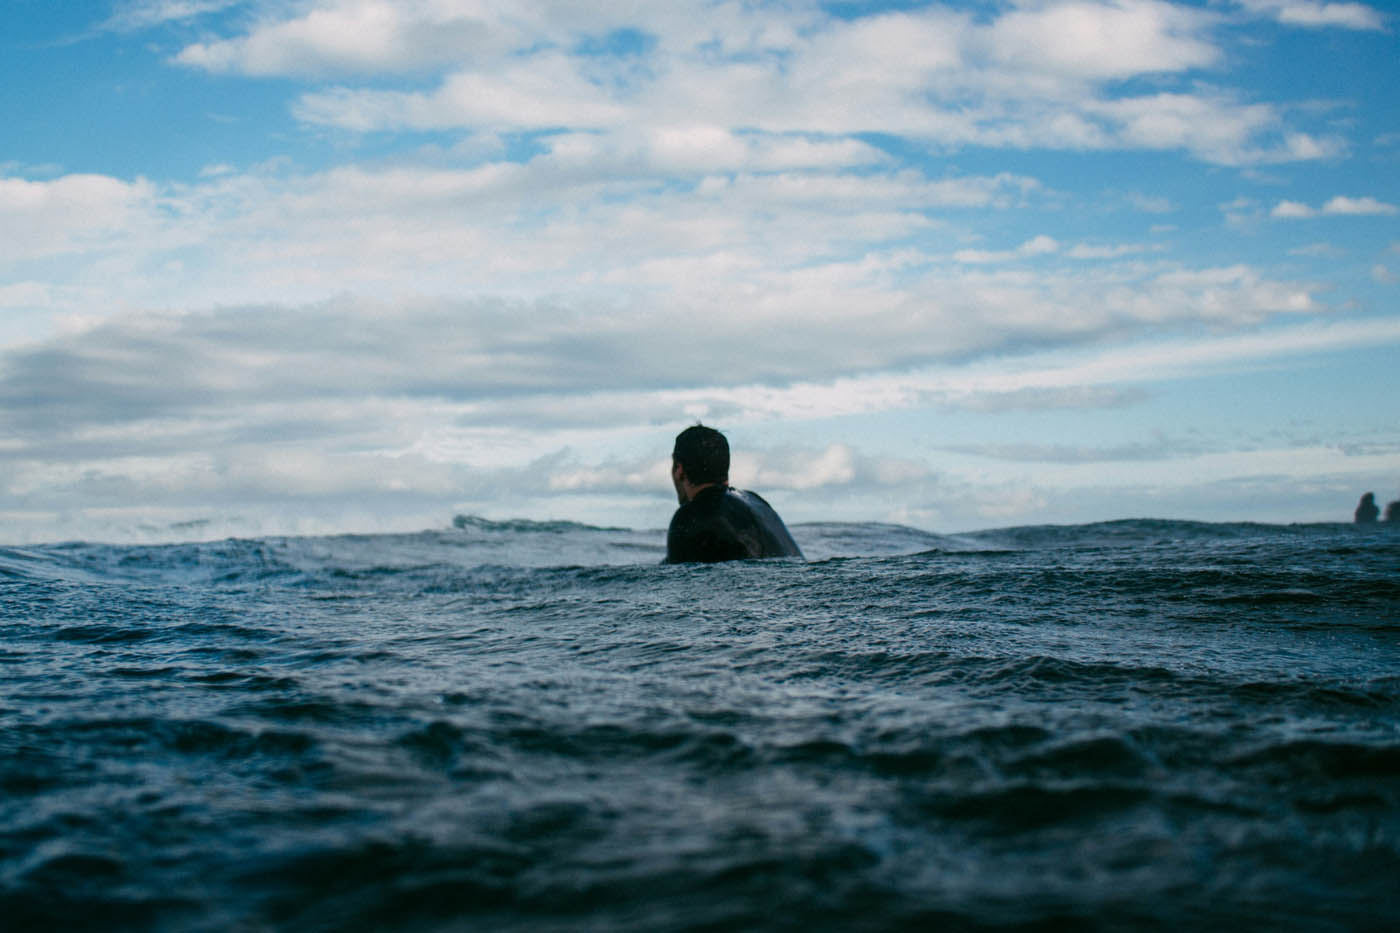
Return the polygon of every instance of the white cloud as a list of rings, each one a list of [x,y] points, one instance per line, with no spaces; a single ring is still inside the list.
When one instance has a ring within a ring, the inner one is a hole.
[[[1021,4],[992,23],[983,38],[994,57],[1004,64],[1089,78],[1123,78],[1157,72],[1176,72],[1211,66],[1219,60],[1219,51],[1202,36],[1210,19],[1194,9],[1152,0],[1121,0],[1115,3],[1071,2]]]
[[[1246,196],[1240,196],[1229,202],[1220,204],[1219,209],[1224,215],[1228,226],[1235,227],[1244,227],[1249,225],[1260,218],[1263,213],[1261,206],[1253,199]]]
[[[1162,195],[1151,195],[1135,191],[1127,196],[1129,203],[1138,210],[1148,213],[1160,214],[1173,212],[1176,208],[1171,199]]]
[[[549,164],[578,180],[590,173],[601,179],[624,176],[631,178],[707,178],[735,173],[774,173],[798,170],[827,170],[822,172],[785,176],[791,184],[828,185],[827,195],[841,196],[835,186],[846,185],[847,197],[860,193],[874,194],[877,179],[840,176],[840,169],[876,166],[892,162],[881,150],[856,139],[734,131],[708,124],[679,124],[603,134],[578,132],[553,134],[544,144],[548,147],[547,157],[535,160],[541,168]],[[973,179],[961,184],[1012,187],[1008,175],[1005,182],[994,179]],[[954,179],[944,187],[959,185]]]
[[[1120,462],[1158,461],[1178,458],[1184,454],[1195,452],[1177,442],[1171,442],[1164,438],[1159,438],[1151,443],[1134,443],[1111,447],[1100,447],[1066,444],[994,443],[948,447],[950,451],[1005,461],[1048,464],[1098,464]]]
[[[1274,140],[1282,122],[1276,109],[1270,105],[1240,103],[1227,94],[1199,92],[1188,94],[1166,92],[1147,96],[1089,102],[1085,111],[1102,118],[1115,129],[1114,139],[1119,145],[1149,149],[1182,149],[1207,162],[1238,166],[1328,158],[1340,154],[1344,147],[1339,140],[1300,133],[1286,133],[1281,140]]]
[[[155,185],[145,180],[127,182],[104,175],[75,174],[45,181],[0,177],[0,263],[98,248],[115,238],[122,238],[160,223]]]
[[[1329,200],[1320,208],[1314,208],[1306,204],[1290,201],[1281,201],[1270,211],[1270,216],[1279,219],[1306,219],[1324,215],[1358,216],[1373,215],[1393,215],[1400,211],[1396,206],[1381,201],[1371,196],[1357,198],[1338,196]]]
[[[686,130],[671,137],[562,135],[530,163],[486,162],[465,168],[402,164],[371,168],[350,165],[304,176],[276,168],[212,175],[191,184],[158,186],[100,176],[67,176],[47,182],[0,181],[1,271],[10,282],[32,282],[31,296],[46,288],[52,313],[102,317],[125,306],[178,307],[316,301],[347,292],[393,300],[407,294],[493,294],[526,298],[554,293],[626,305],[666,295],[695,314],[712,307],[769,307],[755,321],[806,311],[818,316],[862,300],[875,313],[905,302],[897,283],[935,260],[891,241],[936,228],[935,213],[1016,207],[1041,196],[1036,180],[1009,174],[933,179],[887,166],[884,154],[862,142]],[[700,176],[691,186],[675,183],[673,174],[691,160],[714,161],[720,148],[733,174]],[[58,253],[71,257],[60,267],[42,263]]]
[[[1131,405],[1143,399],[1141,386],[1306,353],[1400,341],[1400,323],[1387,319],[1301,326],[1246,335],[995,358],[909,370],[794,383],[710,384],[656,388],[630,377],[605,389],[617,359],[551,355],[547,332],[536,349],[526,343],[549,318],[522,319],[520,307],[423,310],[330,307],[127,317],[30,351],[11,350],[0,373],[0,418],[12,443],[0,448],[0,510],[51,514],[140,507],[143,514],[340,515],[324,529],[376,527],[371,502],[397,522],[444,523],[453,502],[476,512],[504,502],[508,515],[573,515],[647,527],[668,515],[664,452],[670,432],[698,415],[750,436],[766,425],[926,408],[963,408],[980,412]],[[820,448],[743,445],[735,451],[734,481],[768,492],[823,490],[819,518],[848,507],[859,517],[924,514],[970,527],[999,516],[1030,515],[1076,490],[1155,483],[1167,486],[1276,470],[1281,461],[1296,475],[1344,469],[1325,448],[1294,461],[1288,452],[1203,452],[1179,441],[1076,448],[1027,440],[1018,447],[961,445],[969,457],[1048,464],[1030,490],[1004,470],[973,481],[981,466],[867,453],[839,438]],[[1346,471],[1373,471],[1400,463],[1394,451],[1349,458]],[[740,344],[695,345],[685,351],[702,359],[735,360]],[[1012,490],[1027,494],[1028,514],[1013,507]],[[1224,270],[1204,278],[1218,283],[1240,277]],[[609,453],[623,449],[650,451],[642,456]],[[619,340],[646,342],[635,330]],[[284,522],[260,530],[290,530]]]
[[[1053,254],[1059,251],[1059,243],[1052,238],[1043,234],[1032,238],[1014,249],[1005,251],[963,250],[956,251],[953,255],[955,261],[968,264],[987,264],[1008,262],[1017,259],[1028,258]]]
[[[1112,245],[1079,243],[1064,252],[1067,256],[1074,259],[1095,260],[1114,259],[1156,250],[1158,247],[1139,244],[1120,244]]]
[[[559,52],[541,52],[524,61],[506,64],[491,74],[463,72],[451,76],[432,94],[405,92],[337,90],[305,95],[294,108],[300,119],[354,130],[435,129],[458,127],[482,127],[497,129],[573,127],[582,128],[621,126],[629,122],[629,109],[585,78],[574,59]]]
[[[1288,250],[1290,255],[1295,255],[1315,257],[1330,257],[1342,255],[1345,251],[1331,243],[1314,243]]]
[[[135,31],[166,23],[184,21],[215,13],[239,5],[244,0],[130,0],[117,6],[106,25],[110,29]]]
[[[735,63],[791,58],[800,84],[845,87],[891,84],[913,88],[930,75],[985,62],[1010,70],[1083,78],[1118,78],[1214,65],[1221,54],[1204,36],[1214,19],[1197,11],[1157,0],[1074,1],[1020,5],[988,23],[977,23],[968,14],[936,4],[911,12],[888,12],[840,21],[807,4],[762,7],[682,1],[661,6],[615,4],[591,8],[553,2],[454,3],[443,0],[323,0],[283,16],[262,18],[241,36],[192,44],[177,56],[181,63],[205,69],[260,74],[415,71],[425,62],[485,63],[538,47],[587,49],[588,42],[620,29],[636,29],[669,57],[721,63],[717,73],[741,80],[742,69],[730,70]],[[145,6],[169,19],[190,4],[153,2]]]
[[[417,0],[339,0],[314,6],[287,20],[263,20],[243,37],[191,44],[176,55],[175,62],[217,73],[233,72],[257,76],[397,72],[412,72],[490,52],[500,54],[501,45],[519,37],[495,35],[504,25],[497,19],[491,22],[473,14],[468,5]]]
[[[1329,200],[1322,208],[1322,213],[1337,215],[1393,215],[1400,211],[1396,206],[1382,202],[1373,197],[1368,196],[1359,198],[1338,196]]]
[[[1268,458],[1209,458],[1183,441],[1111,437],[1078,447],[1044,435],[961,442],[958,468],[888,448],[878,453],[827,429],[847,416],[899,417],[899,435],[934,436],[936,419],[1040,422],[1140,405],[1157,380],[1239,370],[1299,353],[1400,342],[1393,319],[1287,323],[1330,314],[1347,274],[1309,262],[1327,280],[1301,281],[1242,255],[1284,256],[1265,217],[1394,216],[1397,208],[1373,195],[1278,201],[1267,184],[1308,180],[1186,167],[1182,158],[1241,169],[1345,155],[1335,109],[1293,105],[1236,68],[1239,19],[1218,6],[1135,0],[1019,0],[972,9],[941,4],[841,18],[817,3],[581,4],[550,0],[273,0],[224,17],[220,0],[151,0],[118,8],[130,29],[161,26],[161,43],[206,15],[178,62],[213,74],[293,77],[294,114],[316,142],[304,158],[333,160],[315,171],[276,161],[250,168],[212,151],[210,168],[183,182],[8,167],[0,188],[0,434],[0,511],[146,508],[158,512],[229,504],[391,502],[396,514],[441,514],[444,501],[532,515],[623,501],[665,511],[668,484],[653,436],[696,418],[790,433],[773,443],[740,445],[735,472],[755,487],[861,504],[857,515],[1018,516],[1104,482],[1132,488],[1132,467],[1150,463],[1160,490],[1195,468],[1227,482]],[[1260,0],[1256,14],[1365,28],[1367,6]],[[1098,161],[1063,154],[1119,150],[1151,153],[1111,160],[1142,191],[1101,190]],[[1253,186],[1222,210],[1232,230],[1199,223],[1199,198],[1223,185]],[[1183,218],[1175,242],[1149,243],[1128,207]],[[349,133],[437,130],[432,137],[358,139]],[[824,429],[815,447],[792,443],[807,419]],[[1394,264],[1372,256],[1374,281],[1389,282]],[[1309,464],[1345,476],[1332,458],[1309,453]],[[374,153],[373,161],[333,163],[347,152]],[[1044,180],[1005,169],[1043,164]],[[1030,461],[1055,468],[1028,483]]]
[[[1371,6],[1357,2],[1328,2],[1324,0],[1235,0],[1241,7],[1255,14],[1270,17],[1286,25],[1305,27],[1337,27],[1361,30],[1383,30],[1385,26],[1382,14]]]
[[[0,309],[26,306],[35,307],[49,306],[53,301],[53,287],[47,283],[38,281],[23,281],[0,284]]]
[[[731,466],[731,476],[737,484],[765,488],[807,490],[828,486],[845,485],[855,481],[857,474],[856,454],[853,449],[843,444],[834,444],[819,452],[785,452],[783,456],[770,452],[765,455],[742,452],[736,456]]]
[[[1008,306],[971,307],[980,324],[958,305],[897,325],[909,307],[894,305],[895,315],[800,317],[779,361],[753,328],[772,334],[771,313],[739,305],[725,317],[709,308],[705,331],[687,327],[691,311],[586,315],[582,309],[483,301],[391,307],[345,301],[303,309],[249,308],[197,314],[132,314],[33,348],[11,350],[0,373],[0,418],[9,437],[24,441],[12,458],[105,458],[237,449],[244,444],[312,443],[350,450],[396,450],[458,461],[480,445],[464,439],[476,432],[493,456],[482,465],[498,466],[510,435],[540,437],[712,417],[787,420],[895,410],[934,403],[987,411],[1019,407],[1098,407],[1132,402],[1122,386],[1195,366],[1400,336],[1400,325],[1388,320],[1364,327],[1298,328],[1271,335],[1133,351],[1129,366],[1112,365],[1112,353],[1077,369],[1009,370],[1002,364],[911,372],[909,366],[1061,336],[1121,329],[1130,316],[1162,320],[1178,314],[1221,319],[1306,307],[1307,298],[1240,268],[1171,272],[1143,285],[1146,307],[1132,293],[1063,294],[1060,307],[1023,314],[1029,288],[1007,292]],[[831,473],[846,461],[831,453]],[[528,446],[520,456],[543,454]]]
[[[1302,203],[1284,200],[1278,203],[1270,212],[1270,216],[1280,219],[1304,219],[1316,216],[1317,212],[1314,208]]]
[[[597,466],[588,466],[577,464],[563,464],[550,469],[545,482],[550,490],[564,492],[596,491],[643,493],[666,488],[670,482],[669,464],[663,455],[646,460],[628,464],[610,463]]]
[[[1240,165],[1328,158],[1342,151],[1341,141],[1290,129],[1274,105],[1238,101],[1220,91],[1165,92],[1134,97],[1117,93],[1113,83],[1136,77],[1185,74],[1219,65],[1224,58],[1211,36],[1215,15],[1156,0],[1079,0],[1019,4],[984,22],[942,5],[842,20],[803,3],[788,7],[690,4],[601,8],[588,12],[567,5],[325,0],[288,18],[262,20],[243,36],[190,45],[176,59],[189,67],[263,75],[367,75],[429,70],[445,72],[437,86],[423,91],[345,85],[306,92],[293,108],[302,121],[360,132],[387,130],[605,129],[643,134],[684,125],[840,136],[871,132],[896,134],[945,146],[1178,149],[1209,162]],[[649,40],[621,54],[596,54],[588,43],[624,27]]]

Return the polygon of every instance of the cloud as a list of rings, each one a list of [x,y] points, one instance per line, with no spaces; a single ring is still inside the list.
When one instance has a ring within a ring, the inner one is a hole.
[[[511,514],[572,514],[621,502],[667,505],[654,439],[697,417],[756,431],[736,462],[758,487],[913,516],[1017,514],[1058,500],[1051,478],[1025,483],[1025,462],[1050,463],[1092,488],[1095,465],[1123,485],[1145,464],[1169,487],[1188,452],[1149,441],[1084,445],[1008,432],[993,446],[962,443],[960,477],[915,456],[886,456],[829,430],[851,416],[1032,422],[1020,412],[1156,414],[1144,402],[1154,381],[1236,371],[1259,361],[1400,339],[1386,317],[1326,324],[1344,276],[1325,264],[1279,261],[1289,244],[1258,250],[1280,265],[1240,261],[1230,235],[1195,225],[1201,191],[1266,182],[1253,167],[1345,156],[1336,111],[1275,100],[1238,67],[1239,8],[1147,0],[1022,0],[982,7],[935,3],[875,12],[808,2],[620,4],[438,0],[257,0],[236,10],[220,0],[147,0],[118,7],[112,24],[153,29],[152,48],[194,34],[173,60],[200,73],[287,79],[257,85],[286,95],[310,147],[252,167],[219,153],[180,181],[9,167],[0,175],[0,507],[2,511],[318,503],[331,515],[358,499],[416,515],[509,502]],[[1394,216],[1397,208],[1373,195],[1265,202],[1249,187],[1223,214],[1236,227],[1273,217]],[[1362,28],[1369,6],[1252,2],[1253,15]],[[1131,151],[1136,191],[1104,188],[1099,159],[1064,154]],[[1175,243],[1149,243],[1129,207],[1183,218]],[[815,447],[793,442],[807,421],[823,431]],[[1201,455],[1190,468],[1237,469]],[[1373,256],[1376,282],[1395,265]]]
[[[1036,180],[1009,174],[936,178],[891,167],[882,151],[856,140],[774,136],[687,127],[672,132],[600,139],[584,134],[561,134],[528,163],[489,161],[466,167],[404,163],[299,174],[273,166],[242,173],[220,172],[188,184],[129,182],[106,176],[66,176],[50,181],[0,180],[0,275],[10,282],[49,283],[52,295],[71,295],[72,302],[53,311],[99,316],[122,307],[202,306],[314,301],[347,291],[391,300],[407,293],[530,296],[549,294],[603,295],[627,303],[667,289],[703,306],[711,300],[748,302],[766,289],[834,287],[839,279],[859,291],[891,281],[924,258],[881,245],[933,227],[936,212],[1012,208],[1041,196]],[[729,172],[677,182],[674,172],[722,157]],[[862,261],[833,260],[852,250]],[[59,267],[46,261],[59,254],[69,258]]]
[[[1000,251],[970,250],[959,250],[952,255],[955,261],[968,264],[985,264],[1009,262],[1016,259],[1036,257],[1055,253],[1059,251],[1059,244],[1051,237],[1044,235],[1038,235],[1012,250]]]
[[[713,385],[715,360],[725,359],[725,383],[771,383],[830,378],[1042,343],[1061,343],[1192,320],[1250,321],[1314,308],[1308,291],[1240,267],[1209,270],[1169,269],[1129,285],[1118,275],[1027,278],[1017,275],[955,273],[932,267],[902,287],[879,286],[882,271],[839,265],[787,272],[784,287],[713,286],[680,305],[591,305],[533,300],[423,300],[390,304],[343,299],[300,308],[246,307],[192,314],[149,313],[118,316],[89,330],[11,354],[0,380],[0,413],[11,428],[49,437],[57,424],[79,432],[92,425],[199,417],[206,405],[252,411],[285,398],[332,402],[384,397],[471,405],[485,418],[501,400],[600,392],[654,391]],[[652,417],[684,417],[684,407],[661,396]],[[771,353],[768,337],[786,332],[783,354]],[[869,294],[857,312],[850,302],[862,289]],[[690,324],[699,318],[711,324],[699,332]],[[562,405],[553,416],[575,417]]]
[[[711,75],[702,67],[684,67],[685,77],[627,96],[590,82],[574,61],[559,53],[544,53],[494,73],[457,73],[431,93],[339,88],[306,94],[295,104],[294,113],[304,121],[356,131],[473,129],[502,130],[549,129],[566,126],[599,129],[645,126],[677,120],[679,114],[693,114],[713,124],[751,127],[773,133],[863,134],[892,133],[948,146],[1109,150],[1116,149],[1183,150],[1202,160],[1231,166],[1332,158],[1345,150],[1339,139],[1283,130],[1278,109],[1268,104],[1244,104],[1220,92],[1169,93],[1117,98],[1098,97],[1077,87],[1046,94],[1036,81],[958,79],[941,105],[938,90],[901,90],[898,83],[851,87],[838,76],[823,76],[828,86],[799,86],[782,72],[731,68],[739,74]]]
[[[563,132],[551,135],[543,144],[548,154],[534,160],[538,168],[553,167],[580,182],[590,173],[600,180],[612,178],[702,178],[713,187],[720,179],[708,176],[739,173],[777,173],[798,170],[822,170],[826,172],[784,176],[789,185],[814,185],[809,198],[829,195],[845,199],[865,193],[876,196],[879,178],[840,177],[840,170],[887,165],[893,160],[872,145],[857,139],[735,131],[708,124],[685,123],[613,133]],[[1035,180],[1005,176],[987,179],[948,180],[942,188],[1001,187],[1035,188]],[[986,204],[986,197],[964,195],[965,200]],[[906,174],[901,190],[910,191],[912,178]]]
[[[2,293],[6,301],[91,320],[132,307],[326,307],[332,296],[356,295],[369,306],[401,310],[410,336],[436,313],[450,333],[460,320],[515,335],[513,344],[453,343],[468,358],[496,352],[549,368],[552,353],[567,361],[560,373],[603,358],[601,368],[672,386],[694,378],[680,338],[689,320],[708,319],[736,345],[783,333],[788,353],[741,352],[732,375],[739,380],[777,381],[819,378],[1022,347],[1117,338],[1199,322],[1242,327],[1279,315],[1323,311],[1316,283],[1284,281],[1247,265],[1197,269],[1183,263],[1135,263],[1136,244],[1064,244],[1043,233],[1005,250],[956,249],[974,232],[972,211],[1003,211],[1055,203],[1038,180],[1014,174],[929,176],[904,167],[867,141],[806,135],[736,132],[704,123],[603,134],[572,132],[549,135],[526,162],[476,156],[471,164],[391,162],[301,174],[275,165],[164,185],[99,176],[0,181],[0,214],[13,220],[0,270],[8,282],[33,284]],[[310,309],[293,317],[380,332],[381,324]],[[414,296],[448,296],[433,313]],[[520,373],[499,372],[506,385],[528,378]],[[473,295],[495,295],[507,314]],[[66,256],[60,275],[47,258]],[[729,352],[719,341],[705,341],[710,351]]]
[[[1114,259],[1157,250],[1161,247],[1141,244],[1125,244],[1109,245],[1080,243],[1070,248],[1064,254],[1074,259],[1095,260]]]
[[[1369,196],[1357,198],[1338,196],[1329,200],[1320,208],[1314,208],[1306,204],[1290,201],[1281,201],[1270,211],[1270,216],[1277,219],[1307,219],[1323,215],[1342,216],[1393,215],[1400,211],[1397,207]]]
[[[862,461],[851,447],[843,444],[833,444],[820,451],[797,450],[761,453],[740,452],[732,463],[731,473],[736,483],[771,489],[811,490],[823,487],[848,485],[856,482],[859,474],[866,474],[866,480],[873,479],[871,465]],[[912,476],[927,475],[927,469],[912,464]],[[898,469],[889,471],[888,475],[898,481]]]
[[[327,0],[282,19],[261,19],[244,35],[192,44],[175,56],[179,64],[211,71],[313,78],[362,76],[363,83],[318,88],[301,95],[293,110],[302,121],[357,132],[400,130],[507,131],[573,129],[641,132],[687,122],[714,127],[839,136],[881,132],[954,147],[1183,150],[1207,162],[1241,165],[1329,158],[1343,150],[1341,141],[1288,128],[1274,105],[1238,101],[1227,92],[1195,89],[1134,96],[1118,88],[1129,79],[1183,75],[1220,65],[1224,57],[1211,36],[1217,16],[1159,0],[1075,1],[1019,4],[985,21],[943,4],[843,19],[806,4],[777,7],[685,3],[589,10],[549,3],[464,8],[442,3],[389,3],[384,0]],[[424,72],[442,75],[432,88],[383,87],[377,76]]]
[[[402,75],[452,65],[487,73],[536,52],[566,52],[595,76],[616,75],[617,59],[631,61],[646,51],[657,34],[668,44],[699,44],[734,57],[789,43],[809,19],[800,5],[787,9],[749,10],[739,5],[680,0],[664,5],[609,4],[588,6],[554,0],[523,0],[513,3],[466,3],[435,0],[314,0],[259,19],[242,35],[190,44],[176,54],[176,63],[209,71],[267,76],[304,77]]]
[[[415,130],[478,127],[500,130],[561,127],[586,128],[621,127],[629,122],[629,109],[583,75],[575,60],[560,51],[534,53],[527,61],[508,63],[489,74],[460,72],[449,77],[437,92],[427,95],[421,93],[340,89],[304,95],[293,110],[304,121],[360,131],[410,129]]]
[[[159,225],[162,221],[155,185],[143,179],[129,182],[98,174],[74,174],[47,181],[0,176],[0,262],[13,262],[101,248],[105,243],[132,236]]]
[[[216,73],[236,73],[257,76],[318,76],[338,74],[411,73],[486,53],[499,53],[504,39],[496,34],[502,24],[483,20],[459,5],[412,0],[392,3],[387,0],[343,0],[316,5],[289,19],[260,21],[247,35],[187,45],[174,57],[176,63]]]
[[[1324,159],[1339,155],[1345,150],[1341,140],[1298,132],[1280,132],[1281,118],[1272,105],[1241,103],[1228,93],[1199,91],[1190,94],[1167,92],[1152,95],[1089,102],[1084,110],[1114,129],[1114,141],[1118,147],[1150,149],[1182,149],[1207,162],[1238,166]]]
[[[734,451],[729,478],[737,486],[773,491],[808,491],[858,486],[868,489],[902,486],[934,477],[928,464],[918,460],[864,455],[845,443],[833,443],[821,449],[789,448]],[[591,467],[565,461],[547,471],[547,484],[551,490],[574,492],[613,493],[650,493],[670,487],[669,461],[664,453],[659,456],[627,462],[611,462]]]
[[[1110,447],[1101,447],[1061,444],[992,443],[975,445],[949,446],[949,451],[1017,463],[1066,464],[1090,464],[1158,461],[1201,452],[1195,446],[1178,444],[1159,437],[1154,443],[1136,443]]]
[[[627,463],[614,462],[593,466],[574,463],[563,463],[549,470],[545,481],[549,490],[563,492],[605,492],[648,493],[658,489],[665,490],[671,481],[668,461],[664,454],[644,460]]]
[[[1161,214],[1173,212],[1176,208],[1171,199],[1161,195],[1150,195],[1139,192],[1132,192],[1127,195],[1127,200],[1136,209],[1148,213]]]
[[[1019,5],[985,24],[952,7],[935,4],[910,12],[886,11],[852,19],[834,18],[807,4],[761,7],[681,1],[654,8],[631,6],[581,8],[574,4],[526,2],[500,6],[376,0],[324,0],[282,18],[262,18],[243,36],[192,44],[176,60],[193,67],[256,74],[314,74],[329,70],[394,73],[417,66],[409,60],[408,50],[431,61],[442,60],[451,41],[460,41],[455,58],[460,63],[505,58],[543,45],[606,60],[608,50],[627,58],[641,57],[654,50],[722,66],[787,57],[798,66],[804,83],[814,77],[840,84],[907,84],[914,78],[979,64],[1043,74],[1099,79],[1181,71],[1213,65],[1221,54],[1204,36],[1214,18],[1161,0],[1076,1]],[[180,9],[181,3],[150,3],[147,8]],[[620,34],[646,41],[610,42]]]
[[[1393,215],[1400,211],[1396,206],[1382,202],[1372,197],[1351,198],[1342,196],[1331,198],[1322,208],[1323,214],[1342,215]]]
[[[1067,386],[1037,386],[1006,389],[984,388],[969,392],[950,394],[942,404],[948,408],[987,413],[1018,411],[1083,410],[1124,407],[1136,404],[1146,399],[1147,395],[1141,388],[1098,385],[1071,385]]]
[[[993,22],[979,38],[989,49],[992,57],[1003,64],[1088,78],[1123,78],[1152,73],[1175,72],[1211,66],[1218,61],[1220,52],[1203,37],[1209,18],[1189,8],[1148,0],[1122,0],[1116,3],[1068,2],[1020,5]]]
[[[47,283],[36,281],[23,281],[0,284],[0,308],[27,306],[47,306],[53,303],[54,288]]]
[[[298,309],[246,308],[196,314],[133,314],[39,345],[9,350],[0,373],[0,425],[12,442],[0,458],[78,461],[300,443],[353,451],[398,450],[498,467],[545,453],[532,442],[512,453],[506,436],[551,438],[703,418],[785,420],[898,410],[927,404],[991,412],[1022,408],[1116,406],[1139,400],[1133,381],[1195,364],[1396,338],[1395,327],[1306,329],[1182,348],[1169,344],[1122,367],[1014,372],[965,366],[940,377],[940,340],[926,340],[922,349],[929,376],[911,376],[908,344],[926,327],[867,338],[847,325],[821,336],[835,349],[823,360],[805,342],[787,348],[797,357],[774,374],[765,343],[730,330],[743,315],[710,333],[695,333],[673,318],[653,313],[589,319],[595,327],[579,327],[580,309],[483,301],[432,303],[397,308],[345,301]],[[865,376],[840,364],[850,354],[902,368]],[[1176,279],[1205,279],[1217,287],[1239,281],[1243,274],[1227,270],[1215,275],[1177,274]],[[1200,297],[1234,309],[1242,295],[1236,290]],[[1006,340],[982,338],[986,350],[1007,350]],[[712,361],[727,361],[720,380]]]
[[[1346,251],[1333,244],[1327,243],[1314,243],[1288,250],[1290,255],[1295,255],[1315,257],[1331,257],[1343,255]]]
[[[129,0],[116,7],[105,25],[110,29],[121,31],[138,31],[173,22],[182,22],[222,11],[239,5],[245,0]]]
[[[1360,30],[1385,30],[1384,18],[1380,12],[1366,4],[1355,2],[1327,2],[1323,0],[1236,0],[1239,6],[1251,13],[1272,18],[1285,25],[1313,28],[1336,27]]]
[[[1270,216],[1279,219],[1305,219],[1315,216],[1318,212],[1313,208],[1305,204],[1285,200],[1278,203],[1270,212]]]
[[[1388,319],[1305,325],[1236,336],[1053,352],[1007,353],[867,373],[820,377],[811,358],[806,381],[762,380],[765,344],[722,328],[698,333],[655,315],[592,317],[584,309],[487,301],[388,306],[343,301],[301,308],[232,308],[195,314],[127,314],[92,328],[4,353],[0,376],[0,511],[99,513],[135,509],[145,516],[294,514],[332,528],[439,524],[453,509],[492,514],[493,502],[515,515],[607,517],[621,524],[657,525],[666,515],[665,439],[696,417],[731,428],[733,437],[769,433],[761,427],[921,409],[996,412],[1136,405],[1152,383],[1306,353],[1400,341],[1400,324]],[[919,457],[875,455],[839,438],[818,448],[739,444],[735,480],[776,493],[823,489],[821,517],[893,515],[892,505],[968,527],[1012,507],[1014,483],[999,492],[996,478],[965,487]],[[1154,463],[1145,443],[1085,449],[1026,441],[1019,445],[957,445],[968,456],[1073,467],[1116,462]],[[1159,275],[1176,286],[1226,287],[1251,281],[1240,269]],[[849,325],[840,331],[848,351],[863,337]],[[1031,504],[1047,502],[1045,490],[1023,490]],[[674,330],[685,345],[668,346],[659,337]],[[1220,459],[1210,469],[1227,474],[1234,467]],[[1235,307],[1237,294],[1218,297],[1222,307]],[[296,530],[275,522],[259,529]]]

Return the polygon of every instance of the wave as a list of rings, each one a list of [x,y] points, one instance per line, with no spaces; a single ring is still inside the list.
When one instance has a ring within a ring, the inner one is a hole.
[[[1400,536],[1391,527],[1218,525],[1141,520],[943,535],[879,522],[793,525],[809,560],[659,567],[663,531],[465,518],[444,528],[401,534],[259,537],[145,546],[81,543],[0,549],[0,791],[10,796],[0,823],[0,910],[11,927],[159,929],[604,929],[1203,928],[1296,929],[1367,929],[1396,913],[1400,794],[1396,644]]]
[[[457,529],[501,534],[522,533],[561,534],[575,532],[627,532],[633,529],[614,526],[597,526],[566,520],[548,520],[544,521],[523,519],[492,520],[472,515],[457,514],[452,521],[452,526]]]
[[[1086,524],[1021,526],[945,535],[898,524],[871,522],[810,522],[790,526],[809,563],[839,560],[1015,559],[1015,555],[1062,550],[1070,564],[1036,564],[1043,582],[1063,582],[1066,573],[1083,573],[1086,584],[1102,585],[1104,571],[1120,570],[1120,587],[1149,588],[1167,600],[1175,590],[1216,585],[1213,600],[1254,605],[1323,603],[1338,596],[1329,586],[1335,565],[1367,565],[1400,546],[1400,527],[1339,524],[1288,525],[1130,519]],[[271,585],[292,586],[396,580],[441,591],[470,584],[470,574],[489,570],[647,566],[659,563],[665,551],[665,531],[596,526],[571,521],[495,520],[459,514],[447,528],[406,533],[255,537],[159,544],[62,543],[0,548],[0,581],[149,582],[227,586]],[[1374,573],[1355,578],[1357,591],[1377,598],[1396,595],[1393,575],[1378,565]],[[1298,567],[1271,566],[1270,560],[1285,561],[1293,553]]]

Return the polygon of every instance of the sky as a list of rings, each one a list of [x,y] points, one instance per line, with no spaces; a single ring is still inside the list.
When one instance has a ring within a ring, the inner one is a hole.
[[[891,521],[939,532],[1130,518],[1278,522],[1348,521],[1361,493],[1400,497],[1400,12],[1347,0],[1011,0],[965,3],[474,0],[4,0],[0,23],[0,543],[444,528],[456,514],[661,529],[676,505],[667,470],[674,434],[698,420],[726,431],[734,453],[731,480],[768,498],[788,521]]]

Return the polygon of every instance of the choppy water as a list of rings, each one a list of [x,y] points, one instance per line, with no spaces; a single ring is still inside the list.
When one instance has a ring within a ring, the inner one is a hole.
[[[449,529],[412,535],[244,540],[143,547],[80,544],[0,549],[0,922],[7,929],[318,929],[525,930],[1129,928],[1393,929],[1400,912],[1400,527],[1250,526],[1137,521],[942,537],[887,525],[806,525],[792,529],[810,560],[661,567],[662,533],[464,519]]]

